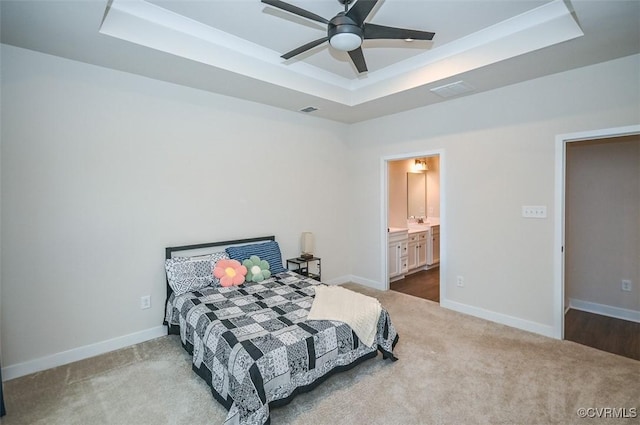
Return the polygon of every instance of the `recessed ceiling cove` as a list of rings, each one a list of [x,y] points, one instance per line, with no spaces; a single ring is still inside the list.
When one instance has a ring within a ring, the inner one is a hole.
[[[367,12],[362,21],[363,32],[360,48],[366,58],[364,70],[359,54],[355,60],[349,50],[339,50],[326,43],[330,37],[326,23],[290,12],[299,9],[329,21],[344,7],[339,0],[300,0],[287,2],[288,9],[279,2],[254,0],[232,1],[114,0],[108,5],[99,33],[183,58],[347,106],[354,106],[442,80],[582,36],[583,32],[563,0],[541,1],[496,2],[478,1],[453,2],[449,1],[356,0],[346,9]],[[404,28],[437,34],[432,40],[420,40],[418,31],[415,37],[399,37],[400,32],[377,33],[379,27]],[[318,39],[322,42],[298,52],[298,48]],[[367,38],[367,24],[371,28],[375,37]],[[381,34],[391,34],[395,37],[376,37]],[[291,52],[297,53],[286,58],[280,57]]]

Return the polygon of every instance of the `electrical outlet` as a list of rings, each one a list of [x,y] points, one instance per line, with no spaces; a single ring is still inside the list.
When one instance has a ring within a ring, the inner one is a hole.
[[[632,290],[632,284],[631,280],[622,280],[621,283],[621,287],[622,291],[629,292],[633,291]]]
[[[464,287],[464,280],[463,276],[457,276],[457,280],[456,283],[458,287]]]
[[[142,296],[140,299],[140,308],[143,309],[149,309],[151,306],[151,299],[150,295],[145,295],[147,296]]]
[[[522,217],[529,218],[540,218],[538,219],[546,218],[547,216],[546,206],[522,206]]]

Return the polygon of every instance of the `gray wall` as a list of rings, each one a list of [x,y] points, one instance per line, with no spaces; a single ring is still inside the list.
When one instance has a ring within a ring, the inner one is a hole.
[[[556,134],[634,124],[640,115],[638,55],[350,126],[2,45],[2,153],[1,160],[2,208],[1,329],[3,366],[11,368],[26,363],[47,364],[40,360],[159,327],[162,321],[164,295],[163,248],[170,245],[275,233],[286,256],[298,255],[301,231],[316,233],[316,252],[323,257],[323,279],[336,282],[349,279],[377,286],[383,285],[383,228],[381,157],[440,149],[443,268],[445,306],[466,306],[515,320],[514,325],[532,324],[533,330],[545,334],[553,318],[553,247],[554,141]],[[526,204],[548,205],[549,220],[522,220],[519,207]],[[139,297],[151,293],[153,308],[139,309]],[[455,288],[455,275],[465,276],[466,288]]]
[[[385,280],[380,262],[385,235],[381,158],[422,151],[441,150],[441,274],[444,285],[440,304],[462,311],[491,318],[544,334],[553,335],[554,317],[554,215],[556,135],[638,124],[640,119],[640,63],[638,55],[566,72],[354,125],[350,127],[349,149],[354,159],[351,164],[351,203],[353,211],[369,211],[369,214],[353,214],[350,224],[352,251],[360,254],[351,267],[352,273],[368,283],[382,285]],[[522,205],[547,205],[548,218],[539,220],[521,218]],[[464,276],[464,288],[456,287],[456,276]]]
[[[347,174],[345,125],[111,70],[2,45],[2,354],[5,367],[161,326],[165,301],[164,247],[176,245],[275,234],[285,256],[299,255],[301,231],[316,233],[316,252],[323,257],[323,278],[331,280],[349,273],[347,234]],[[152,309],[140,310],[140,296],[152,296]]]

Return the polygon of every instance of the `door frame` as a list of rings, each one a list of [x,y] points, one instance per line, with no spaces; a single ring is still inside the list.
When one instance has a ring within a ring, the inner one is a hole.
[[[446,287],[443,276],[446,276],[446,260],[447,256],[446,241],[446,170],[445,149],[434,149],[429,150],[383,156],[380,159],[380,179],[381,205],[380,210],[382,211],[380,227],[381,255],[381,281],[383,284],[381,289],[386,291],[390,289],[390,283],[388,273],[388,224],[389,174],[388,170],[389,162],[416,158],[437,156],[439,157],[440,189],[440,257],[439,270],[440,304],[446,297]]]
[[[565,203],[566,181],[566,148],[569,143],[582,141],[613,138],[623,136],[640,134],[640,125],[627,126],[572,133],[556,135],[555,174],[555,200],[554,235],[554,303],[553,336],[558,339],[564,339],[565,265],[564,247],[565,243]]]

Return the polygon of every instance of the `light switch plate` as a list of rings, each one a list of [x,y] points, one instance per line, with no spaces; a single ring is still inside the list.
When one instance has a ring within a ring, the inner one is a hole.
[[[540,218],[538,219],[546,218],[547,216],[546,206],[522,206],[522,217],[529,218]]]

